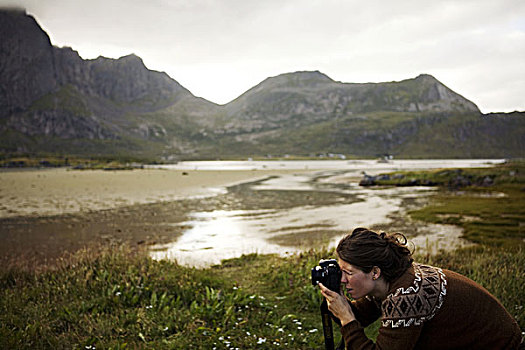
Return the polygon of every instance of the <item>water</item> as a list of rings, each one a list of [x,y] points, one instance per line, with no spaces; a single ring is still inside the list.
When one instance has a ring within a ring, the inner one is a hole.
[[[461,168],[489,166],[505,161],[502,159],[459,159],[441,160],[391,160],[387,162],[372,160],[285,160],[249,161],[187,161],[169,165],[152,165],[148,167],[176,170],[282,170],[345,170],[357,172],[364,171],[376,171],[385,172],[398,170],[425,169],[432,169],[445,167],[450,168]]]
[[[313,236],[329,242],[329,246],[334,246],[344,233],[360,226],[368,227],[389,223],[396,218],[405,217],[402,206],[403,200],[427,197],[434,187],[367,188],[358,186],[358,181],[363,172],[371,175],[398,170],[481,167],[490,166],[503,160],[397,160],[385,163],[368,160],[351,161],[221,161],[187,162],[161,167],[174,170],[270,170],[298,170],[295,174],[285,173],[253,184],[245,191],[282,191],[282,196],[289,196],[290,191],[333,194],[334,200],[321,205],[300,203],[284,208],[233,210],[218,210],[190,213],[188,221],[176,224],[187,228],[176,242],[153,247],[151,256],[156,259],[174,259],[184,265],[203,267],[218,263],[224,259],[251,253],[268,253],[287,254],[310,248]],[[458,227],[441,225],[427,226],[428,236],[413,237],[414,244],[433,250],[460,246],[466,244],[460,240],[461,232]]]

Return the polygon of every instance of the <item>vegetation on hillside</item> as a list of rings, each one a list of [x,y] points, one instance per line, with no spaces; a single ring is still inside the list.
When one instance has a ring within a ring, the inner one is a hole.
[[[96,157],[86,158],[63,156],[54,156],[46,155],[41,157],[29,155],[23,156],[0,156],[0,168],[47,168],[68,167],[77,170],[93,169],[112,170],[127,170],[142,167],[144,163],[151,163],[151,160],[129,157],[120,157],[116,156],[110,157]]]

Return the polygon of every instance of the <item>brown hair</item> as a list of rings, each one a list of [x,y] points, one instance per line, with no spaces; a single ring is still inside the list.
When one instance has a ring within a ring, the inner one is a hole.
[[[369,273],[375,265],[381,269],[381,275],[389,282],[394,280],[403,274],[411,265],[413,261],[411,252],[407,246],[407,239],[403,234],[399,233],[387,234],[384,232],[378,233],[365,228],[356,228],[352,233],[341,239],[336,249],[339,258],[350,264],[355,266],[364,272]]]

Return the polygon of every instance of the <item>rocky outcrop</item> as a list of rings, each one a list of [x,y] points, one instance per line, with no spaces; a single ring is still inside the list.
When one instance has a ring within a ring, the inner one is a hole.
[[[39,135],[57,137],[65,139],[77,139],[81,138],[94,139],[115,139],[119,137],[118,134],[114,133],[107,129],[103,128],[99,122],[94,117],[88,116],[80,116],[72,112],[64,111],[38,111],[38,112],[27,114],[15,120],[10,119],[7,124],[9,126],[25,135],[31,136],[35,136]]]
[[[38,25],[33,17],[26,15],[24,11],[19,9],[13,9],[0,12],[0,116],[6,116],[13,112],[20,111],[30,106],[32,102],[57,88],[57,75],[54,62],[53,48],[47,35]]]
[[[110,100],[129,104],[134,103],[147,108],[153,108],[167,105],[175,102],[179,99],[183,97],[191,94],[188,90],[172,79],[165,73],[151,71],[146,68],[141,58],[133,54],[122,57],[118,60],[100,57],[95,60],[85,62],[87,70],[89,71],[89,85],[84,91]]]
[[[402,173],[398,173],[393,175],[388,174],[370,175],[364,174],[359,183],[360,186],[368,187],[373,186],[383,186],[383,185],[404,187],[409,186],[443,186],[452,189],[458,189],[474,185],[477,186],[488,187],[494,185],[494,176],[484,175],[464,174],[462,169],[458,169],[454,170],[443,170],[433,175],[432,174],[424,175],[418,178],[410,177]]]
[[[168,107],[185,98],[195,98],[190,92],[164,73],[147,70],[141,58],[133,54],[117,59],[100,57],[94,60],[83,60],[74,49],[53,47],[48,36],[39,26],[33,17],[26,14],[23,9],[0,10],[0,87],[0,117],[6,120],[1,129],[10,128],[26,135],[41,135],[65,138],[81,138],[96,139],[119,138],[118,134],[126,131],[120,124],[130,124],[124,120],[127,113],[148,113]],[[135,128],[131,124],[127,131],[140,137],[144,135],[140,127]]]
[[[2,106],[10,106],[9,110],[16,108],[26,108],[34,101],[46,94],[52,92],[65,85],[73,85],[79,92],[92,96],[97,96],[118,102],[131,103],[139,101],[153,107],[158,102],[168,100],[173,103],[176,99],[192,94],[165,73],[151,71],[146,68],[141,58],[133,54],[117,59],[100,57],[94,60],[83,60],[72,48],[61,48],[53,47],[47,34],[39,27],[34,18],[28,15],[22,10],[0,10],[0,26],[1,48],[0,59],[1,85],[4,90],[0,102]]]

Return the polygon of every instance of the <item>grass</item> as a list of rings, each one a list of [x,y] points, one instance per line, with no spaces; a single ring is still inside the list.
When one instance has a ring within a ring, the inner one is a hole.
[[[464,170],[458,173],[449,172],[449,176],[437,181],[442,185],[442,189],[437,196],[433,198],[432,204],[418,210],[410,212],[412,218],[429,222],[460,225],[464,230],[464,237],[475,243],[506,248],[523,244],[525,237],[525,162],[520,161],[507,163],[495,168],[475,169]],[[431,180],[443,174],[438,172],[428,174]],[[484,184],[483,179],[490,178],[490,185]],[[472,184],[467,186],[461,185],[467,183]]]
[[[81,93],[72,85],[68,84],[63,86],[56,92],[47,94],[34,102],[30,107],[30,112],[41,111],[55,111],[58,109],[72,113],[76,117],[82,117],[89,116],[91,113]]]
[[[152,162],[145,159],[126,157],[96,157],[85,158],[73,156],[67,156],[47,155],[35,156],[21,155],[17,156],[9,155],[0,155],[0,168],[43,168],[70,167],[75,169],[84,170],[90,169],[95,170],[108,169],[112,170],[117,169],[132,169],[145,163]]]
[[[39,273],[18,271],[14,269],[3,272],[0,279],[1,292],[0,305],[0,344],[2,348],[85,348],[113,349],[134,348],[198,349],[227,348],[279,348],[309,349],[322,347],[323,341],[319,310],[320,294],[310,283],[309,270],[322,257],[333,256],[333,252],[318,250],[286,258],[269,255],[249,255],[225,261],[222,265],[203,270],[182,267],[172,262],[153,261],[143,252],[136,252],[120,247],[97,251],[82,251],[67,259],[54,269]],[[418,260],[458,271],[479,282],[496,295],[524,329],[525,319],[523,284],[525,280],[522,268],[525,262],[523,247],[508,251],[495,247],[479,247],[466,250],[461,254],[443,253],[435,257],[420,257]],[[369,329],[370,336],[375,337],[378,325]]]
[[[205,270],[185,268],[174,263],[153,261],[143,252],[134,252],[122,247],[98,252],[83,251],[63,261],[54,269],[39,273],[18,271],[14,269],[3,271],[0,281],[1,289],[0,344],[2,348],[101,348],[110,349],[133,348],[226,348],[228,344],[233,348],[272,348],[277,346],[299,348],[310,348],[317,344],[319,336],[315,309],[320,300],[317,292],[304,280],[303,269],[314,264],[315,260],[299,258],[304,266],[283,265],[279,257],[253,255],[227,261],[224,265]],[[244,285],[245,267],[256,272],[260,283],[255,282],[253,288]],[[270,277],[271,286],[264,283]],[[303,310],[311,310],[303,315]]]
[[[333,257],[335,253],[321,248],[286,257],[253,254],[226,260],[222,264],[205,269],[196,269],[180,266],[173,262],[151,260],[144,250],[132,250],[123,246],[113,246],[100,249],[91,248],[63,258],[55,265],[37,270],[20,267],[18,263],[0,267],[0,347],[8,349],[96,349],[154,348],[161,349],[220,349],[279,348],[310,349],[323,347],[322,327],[319,313],[320,293],[310,284],[310,269],[322,258]],[[463,187],[459,190],[444,188],[427,207],[410,213],[414,218],[434,222],[452,222],[463,227],[467,238],[476,241],[478,245],[453,252],[442,252],[435,256],[417,256],[416,260],[457,271],[483,285],[496,296],[516,319],[521,328],[525,330],[524,288],[525,244],[522,230],[523,222],[523,163],[511,163],[494,169],[468,170],[474,174],[489,171],[494,174],[494,183],[487,188],[476,186]],[[377,324],[367,330],[372,339],[377,333]],[[486,196],[494,191],[506,196]]]

